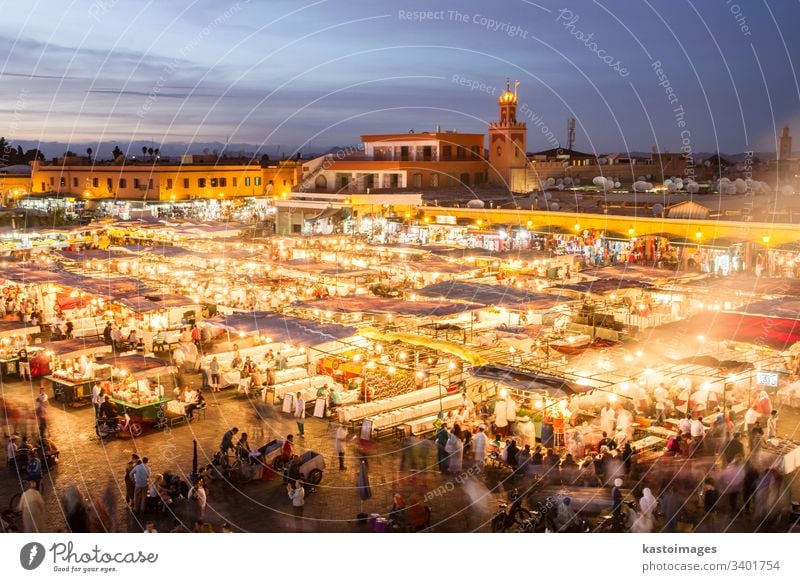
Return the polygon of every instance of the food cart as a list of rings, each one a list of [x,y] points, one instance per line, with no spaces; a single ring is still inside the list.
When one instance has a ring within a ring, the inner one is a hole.
[[[91,399],[91,392],[96,379],[107,379],[110,375],[110,365],[95,363],[95,356],[112,351],[110,347],[100,340],[80,338],[46,343],[35,346],[36,354],[31,360],[31,369],[34,376],[42,375],[52,383],[54,400],[66,404],[84,403]]]
[[[165,394],[171,393],[175,385],[174,378],[177,369],[166,361],[158,358],[136,355],[115,358],[110,362],[112,366],[111,379],[100,384],[119,409],[120,413],[128,415],[130,419],[129,429],[132,436],[136,437],[141,435],[147,425],[159,428],[166,426],[166,403],[172,399]]]

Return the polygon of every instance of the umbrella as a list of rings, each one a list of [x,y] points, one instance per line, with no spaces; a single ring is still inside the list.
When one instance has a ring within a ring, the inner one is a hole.
[[[367,467],[366,461],[362,460],[361,463],[358,479],[358,488],[359,496],[362,501],[369,500],[372,496],[371,488],[369,483]]]

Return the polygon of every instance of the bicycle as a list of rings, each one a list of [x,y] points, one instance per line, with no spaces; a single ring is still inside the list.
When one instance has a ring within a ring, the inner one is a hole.
[[[20,499],[22,494],[21,492],[18,492],[10,498],[7,509],[3,511],[0,517],[0,533],[12,533],[20,531],[18,525],[21,521],[22,514],[18,509]]]

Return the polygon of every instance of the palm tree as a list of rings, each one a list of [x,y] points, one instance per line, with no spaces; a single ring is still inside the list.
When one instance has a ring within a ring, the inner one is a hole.
[[[149,149],[148,147],[148,154],[149,154],[151,158],[151,162],[153,160],[154,150],[151,146]]]
[[[155,151],[155,156],[158,158],[160,155],[160,148],[155,148],[154,153]]]
[[[147,146],[142,146],[142,152],[143,156],[146,156],[147,154]]]
[[[87,156],[91,159],[91,158],[93,151],[91,147],[90,147],[86,149]]]

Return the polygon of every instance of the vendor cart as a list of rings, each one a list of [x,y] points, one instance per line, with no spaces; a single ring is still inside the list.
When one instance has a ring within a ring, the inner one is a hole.
[[[44,377],[52,383],[54,398],[57,402],[70,405],[91,400],[92,391],[95,381],[94,379],[82,379],[73,381],[66,378],[53,375],[48,375]]]
[[[135,437],[141,436],[146,426],[151,426],[155,428],[164,428],[165,409],[166,403],[171,400],[165,397],[161,397],[154,401],[141,404],[137,404],[127,401],[111,398],[111,401],[116,404],[121,414],[126,414],[130,417],[129,428],[130,434]]]
[[[0,377],[5,378],[12,376],[19,376],[19,357],[7,357],[5,358],[0,358]]]

